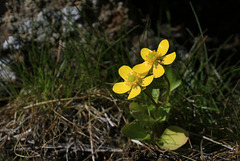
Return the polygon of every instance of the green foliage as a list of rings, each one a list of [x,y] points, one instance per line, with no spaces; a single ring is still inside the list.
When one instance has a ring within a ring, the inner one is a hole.
[[[166,76],[169,82],[170,86],[170,92],[171,92],[175,89],[181,85],[181,80],[179,76],[170,68],[167,68],[166,71]]]
[[[144,129],[136,122],[132,122],[130,123],[125,125],[122,129],[122,133],[132,139],[139,140],[150,140],[151,138],[150,136],[145,129]]]
[[[143,141],[152,144],[157,144],[161,148],[167,150],[175,150],[185,144],[188,138],[188,132],[181,128],[177,126],[171,126],[165,129],[164,123],[167,122],[169,117],[171,106],[170,102],[165,102],[164,104],[160,104],[156,103],[159,99],[160,93],[160,89],[153,88],[151,92],[152,95],[150,97],[147,93],[147,97],[151,100],[153,104],[147,105],[140,105],[135,102],[130,103],[129,108],[130,113],[135,120],[130,123],[125,125],[122,129],[122,133],[131,139]],[[168,69],[166,72],[166,80],[167,90],[164,95],[169,98],[170,93],[180,85],[181,81],[172,70]]]
[[[128,48],[122,46],[126,46],[126,43],[124,39],[131,32],[137,28],[135,27],[124,33],[115,40],[109,40],[104,32],[100,32],[91,27],[87,26],[83,29],[72,25],[71,27],[75,36],[71,35],[60,37],[59,43],[52,45],[49,42],[49,38],[46,38],[44,42],[39,46],[34,41],[34,36],[33,36],[32,44],[26,45],[23,50],[17,51],[12,51],[14,55],[19,55],[24,58],[24,61],[15,61],[12,65],[13,70],[17,75],[19,82],[8,83],[8,87],[4,87],[7,89],[13,100],[18,97],[22,97],[27,102],[29,101],[38,102],[55,99],[73,97],[85,92],[94,87],[104,88],[109,87],[108,82],[114,82],[116,79],[116,73],[112,72],[112,71],[117,69],[118,64],[126,64],[126,53],[129,53]]]
[[[175,150],[177,149],[186,143],[188,139],[189,133],[185,130],[177,126],[171,126],[167,128],[166,128],[162,134],[158,142],[158,144],[162,149],[169,150]]]
[[[164,131],[164,125],[163,123],[167,120],[171,105],[168,103],[162,106],[160,107],[162,108],[157,108],[153,105],[151,105],[147,107],[141,106],[138,104],[134,102],[132,102],[129,107],[130,112],[132,116],[135,120],[134,121],[130,123],[125,125],[122,129],[122,133],[131,139],[137,140],[144,141],[148,143],[153,143],[157,144],[160,148],[167,150],[175,150],[179,148],[186,143],[186,142],[188,138],[188,132],[181,128],[177,126],[171,126],[167,128]],[[160,136],[159,140],[158,136]]]
[[[159,99],[160,93],[160,89],[152,89],[151,95],[152,95],[154,101],[157,102]]]

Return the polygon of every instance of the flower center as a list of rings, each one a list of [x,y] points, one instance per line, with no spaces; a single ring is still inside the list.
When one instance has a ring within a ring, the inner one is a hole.
[[[157,58],[157,52],[154,50],[150,52],[147,57],[148,57],[148,62],[153,63]]]
[[[152,51],[151,54],[150,52],[148,56],[149,60],[152,60],[155,56],[155,55]]]
[[[135,81],[136,80],[136,76],[134,75],[129,75],[128,78],[128,82],[132,82],[131,83]]]
[[[126,80],[124,81],[129,85],[136,85],[143,79],[141,79],[139,74],[133,71],[134,72],[129,73]]]

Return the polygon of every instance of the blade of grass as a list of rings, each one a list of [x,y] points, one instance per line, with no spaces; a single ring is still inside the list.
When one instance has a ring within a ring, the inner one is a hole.
[[[194,15],[196,21],[200,32],[201,38],[204,39],[204,37],[202,29],[197,15],[193,6],[191,2],[189,2]],[[208,64],[209,63],[207,50],[206,46],[205,41],[203,43],[203,47],[205,56],[205,60],[206,58],[205,63]],[[209,67],[210,66],[206,65],[207,73],[208,75],[209,71]],[[203,64],[201,66],[202,70],[203,68]],[[203,61],[204,61],[203,59],[201,63],[203,63]],[[202,76],[203,78],[203,75]]]

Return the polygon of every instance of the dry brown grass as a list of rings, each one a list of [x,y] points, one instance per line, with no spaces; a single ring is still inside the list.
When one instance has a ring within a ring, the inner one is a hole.
[[[25,105],[18,106],[13,103],[2,107],[0,112],[1,114],[1,149],[4,150],[5,155],[16,156],[26,159],[34,158],[49,159],[55,159],[64,158],[68,160],[72,158],[85,160],[98,158],[98,159],[103,157],[108,160],[117,156],[121,158],[123,152],[124,140],[120,134],[121,124],[124,122],[123,111],[117,106],[116,101],[113,97],[104,95],[95,89],[84,96],[56,100],[52,100]]]

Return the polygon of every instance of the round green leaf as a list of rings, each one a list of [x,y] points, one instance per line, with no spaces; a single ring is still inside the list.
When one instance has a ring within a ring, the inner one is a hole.
[[[159,141],[158,142],[158,146],[159,144],[160,148],[167,150],[175,150],[179,148],[185,144],[187,142],[188,138],[189,135],[187,131],[177,126],[171,126],[167,128],[166,128],[163,133]]]
[[[122,132],[123,134],[131,139],[140,140],[150,140],[150,136],[145,129],[144,129],[136,122],[132,122],[128,124],[127,124],[122,128]]]

